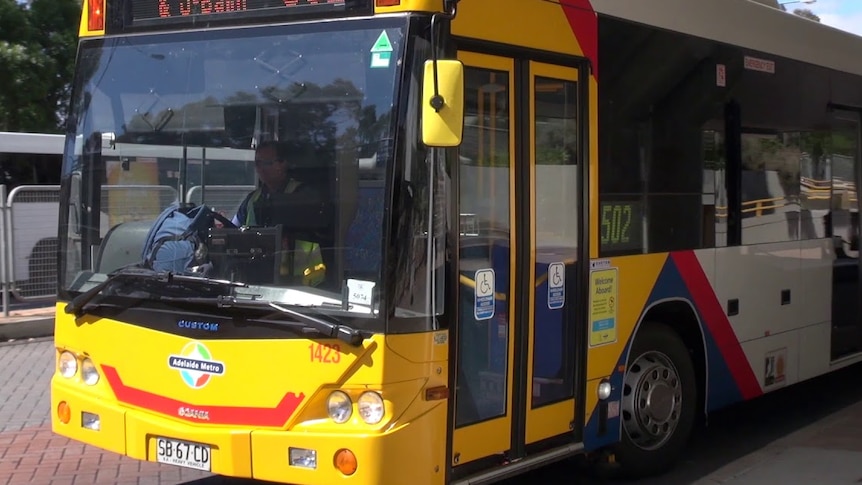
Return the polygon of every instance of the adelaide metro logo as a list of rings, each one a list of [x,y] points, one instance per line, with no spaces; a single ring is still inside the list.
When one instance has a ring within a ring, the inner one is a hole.
[[[185,345],[178,355],[170,355],[168,363],[170,367],[179,370],[183,381],[190,387],[194,389],[199,389],[205,386],[210,380],[213,375],[223,375],[225,371],[224,363],[213,360],[212,356],[209,350],[203,343],[192,341]]]

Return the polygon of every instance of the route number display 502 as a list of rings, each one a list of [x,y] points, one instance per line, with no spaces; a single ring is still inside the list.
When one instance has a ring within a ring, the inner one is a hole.
[[[640,201],[602,201],[600,207],[600,242],[602,249],[609,251],[635,249],[641,248],[642,234],[641,229],[642,209]]]

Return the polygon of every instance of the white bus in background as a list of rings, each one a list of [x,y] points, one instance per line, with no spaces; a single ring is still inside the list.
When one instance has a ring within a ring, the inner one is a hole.
[[[6,240],[12,244],[11,271],[9,275],[15,283],[17,296],[53,296],[53,288],[56,284],[56,257],[58,222],[57,209],[58,190],[43,191],[14,191],[19,186],[58,186],[60,181],[65,136],[59,134],[0,132],[0,184],[5,185],[8,200],[20,202],[11,206],[11,224],[6,225],[11,231],[11,238]]]
[[[27,133],[14,132],[0,132],[0,162],[2,182],[8,185],[58,184],[60,179],[61,167],[65,136],[61,134]]]

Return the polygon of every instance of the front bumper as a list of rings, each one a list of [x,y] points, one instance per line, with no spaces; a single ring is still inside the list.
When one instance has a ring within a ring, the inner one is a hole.
[[[395,424],[380,434],[294,432],[269,429],[255,429],[187,423],[146,410],[127,407],[115,401],[90,394],[85,389],[56,375],[52,382],[52,429],[57,434],[140,460],[157,462],[157,438],[162,437],[210,446],[210,473],[301,485],[344,483],[369,484],[407,483],[416,484],[440,484],[444,482],[444,442],[439,442],[439,430],[446,425],[446,405],[440,405],[414,422]],[[289,465],[289,448],[316,450],[317,464],[315,469]],[[334,459],[336,452],[347,448],[356,456],[357,470],[348,476],[337,470]],[[99,417],[99,431],[83,427],[82,417],[85,412]],[[57,409],[65,401],[71,412],[71,418],[66,425],[59,420]]]

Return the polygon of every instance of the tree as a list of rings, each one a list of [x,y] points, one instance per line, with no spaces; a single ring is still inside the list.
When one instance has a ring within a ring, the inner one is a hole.
[[[796,9],[792,12],[796,15],[817,22],[821,21],[820,17],[815,14],[812,10],[808,9]]]
[[[0,89],[0,131],[61,132],[65,117],[74,66],[78,26],[82,3],[78,0],[34,0],[22,4],[15,0],[0,0]]]
[[[794,9],[793,14],[816,22],[820,22],[820,17],[815,14],[812,10],[808,9]],[[778,0],[753,0],[762,4],[774,7],[786,12],[787,10],[786,4],[782,4],[778,3]]]

